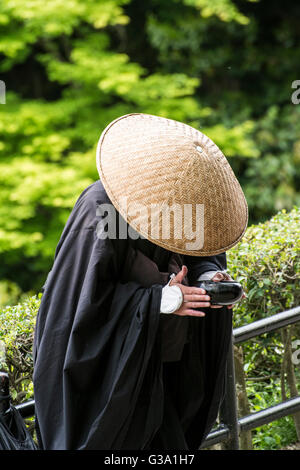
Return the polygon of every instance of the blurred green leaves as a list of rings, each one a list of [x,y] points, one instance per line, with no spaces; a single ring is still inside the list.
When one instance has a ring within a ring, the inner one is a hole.
[[[223,21],[235,21],[241,24],[248,24],[249,20],[247,17],[240,13],[238,9],[231,0],[216,0],[212,1],[204,0],[182,0],[187,5],[192,6],[200,10],[201,15],[205,18],[214,15]]]
[[[99,136],[108,123],[120,115],[133,112],[149,113],[183,121],[201,130],[214,140],[228,158],[246,194],[250,210],[250,223],[267,219],[277,211],[300,203],[297,186],[299,182],[300,108],[290,103],[291,85],[298,70],[291,51],[297,35],[297,26],[294,21],[298,7],[289,0],[290,9],[275,5],[269,13],[272,17],[270,22],[263,7],[267,1],[237,3],[231,0],[149,0],[142,2],[135,0],[51,0],[45,3],[41,0],[3,0],[0,5],[0,73],[7,90],[6,104],[0,106],[0,241],[1,278],[16,282],[24,290],[39,289],[51,265],[56,244],[68,216],[77,198],[83,189],[98,178],[95,162],[95,149]]]

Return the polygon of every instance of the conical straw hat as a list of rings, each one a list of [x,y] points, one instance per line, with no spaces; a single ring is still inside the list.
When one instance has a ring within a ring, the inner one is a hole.
[[[208,256],[223,252],[237,244],[245,232],[248,221],[248,208],[242,189],[227,160],[219,148],[204,134],[188,125],[173,120],[141,113],[135,113],[120,117],[108,125],[101,135],[97,149],[97,167],[101,181],[114,207],[118,211],[135,233],[172,252],[198,256]]]

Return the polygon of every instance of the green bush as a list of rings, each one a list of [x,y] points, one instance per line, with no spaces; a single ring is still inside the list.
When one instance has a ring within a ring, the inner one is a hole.
[[[248,228],[241,242],[228,252],[228,272],[242,283],[247,294],[247,299],[235,307],[234,323],[236,327],[274,314],[300,304],[300,290],[299,285],[300,275],[300,208],[295,207],[288,213],[284,209],[268,221]]]
[[[300,208],[296,207],[287,213],[284,209],[267,222],[249,227],[242,241],[228,253],[228,269],[232,276],[242,283],[246,292],[247,299],[236,306],[234,310],[234,328],[300,305],[300,288],[299,284],[300,260]],[[245,372],[265,376],[267,371],[271,371],[274,375],[280,373],[281,358],[283,354],[283,346],[280,333],[276,334],[265,334],[246,343],[244,348],[245,364]],[[295,339],[300,339],[299,327],[295,325],[294,330]]]
[[[290,443],[297,441],[297,436],[292,416],[287,416],[257,428],[253,432],[253,443],[254,449],[269,450],[274,450],[283,448]],[[255,412],[268,407],[272,406],[281,401],[280,383],[280,379],[271,379],[268,381],[251,384],[247,387],[248,396],[250,397],[251,405],[251,411]]]
[[[288,213],[284,210],[280,212],[269,221],[248,228],[243,240],[229,252],[228,262],[229,272],[244,285],[248,298],[243,302],[239,303],[234,310],[234,326],[237,327],[275,314],[288,309],[298,306],[300,302],[299,274],[300,268],[300,208],[296,207]],[[243,344],[244,371],[250,411],[254,412],[296,395],[300,377],[300,372],[291,361],[292,341],[300,338],[300,332],[299,323],[278,331],[272,333],[264,334],[250,340]],[[254,448],[263,449],[278,449],[297,439],[296,429],[299,428],[299,418],[295,414],[293,423],[292,417],[287,417],[257,429],[253,431],[253,442]]]
[[[38,296],[28,297],[24,302],[14,306],[9,306],[5,307],[0,310],[0,322],[1,326],[0,335],[0,370],[8,372],[10,380],[10,391],[13,403],[17,404],[26,400],[33,396],[33,389],[32,378],[33,364],[32,351],[34,328],[36,316],[40,303],[41,294]]]

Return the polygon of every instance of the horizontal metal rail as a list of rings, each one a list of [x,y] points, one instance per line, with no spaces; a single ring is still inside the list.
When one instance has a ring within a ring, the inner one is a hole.
[[[31,401],[28,401],[18,405],[16,405],[16,408],[20,413],[23,418],[26,418],[33,417],[35,412],[35,401],[33,400],[29,400]]]
[[[300,396],[292,398],[283,402],[243,417],[239,419],[237,423],[239,432],[248,431],[264,425],[277,420],[281,418],[295,413],[295,412],[300,410]],[[230,435],[230,428],[225,424],[220,424],[217,428],[210,432],[206,439],[201,446],[201,448],[206,448],[229,439]]]
[[[239,434],[244,431],[251,430],[279,419],[286,416],[291,415],[300,410],[300,396],[295,397],[241,418],[237,419],[237,409],[234,366],[233,346],[265,333],[275,331],[281,328],[300,321],[300,306],[251,323],[233,330],[232,343],[228,355],[227,366],[227,385],[225,399],[222,407],[221,422],[217,429],[212,430],[200,447],[206,448],[221,442],[227,441],[231,449],[239,449]]]
[[[206,448],[218,443],[226,441],[231,443],[231,448],[235,449],[239,449],[238,439],[240,432],[251,430],[286,416],[291,415],[300,410],[300,396],[296,397],[238,419],[237,416],[237,409],[235,387],[233,345],[244,342],[259,335],[274,331],[286,326],[300,321],[300,306],[251,323],[233,330],[232,345],[230,349],[228,357],[227,378],[227,387],[224,407],[227,411],[226,416],[226,422],[222,422],[218,427],[210,432],[204,442],[202,443],[201,448]],[[16,406],[24,419],[34,415],[34,399]]]
[[[300,321],[300,305],[298,307],[282,312],[260,320],[256,321],[233,330],[233,338],[234,344],[244,342],[252,338],[266,333],[271,332],[293,323]]]

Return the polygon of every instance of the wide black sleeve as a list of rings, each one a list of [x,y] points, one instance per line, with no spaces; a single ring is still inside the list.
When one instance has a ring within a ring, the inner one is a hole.
[[[193,256],[184,255],[184,262],[188,269],[188,278],[190,283],[192,283],[202,274],[208,271],[216,271],[223,270],[227,269],[226,252],[220,254],[212,256],[199,257]]]

